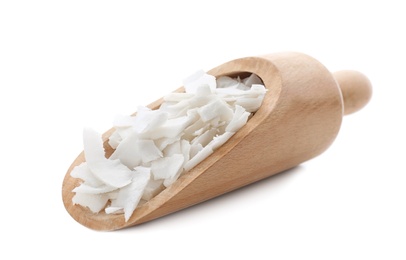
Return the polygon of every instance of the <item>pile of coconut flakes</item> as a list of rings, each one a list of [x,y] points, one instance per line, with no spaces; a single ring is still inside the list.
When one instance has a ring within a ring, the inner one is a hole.
[[[260,78],[253,74],[243,79],[224,76],[217,78],[200,71],[184,80],[185,93],[172,93],[164,97],[164,101],[158,110],[152,110],[146,107],[139,107],[135,116],[122,116],[116,119],[114,123],[115,131],[110,137],[108,142],[115,150],[110,158],[106,158],[101,135],[90,129],[85,129],[83,134],[84,144],[85,162],[74,168],[71,172],[71,176],[82,180],[81,185],[73,189],[74,194],[73,203],[88,207],[92,212],[97,213],[104,209],[107,214],[118,213],[124,213],[125,221],[130,218],[137,206],[148,201],[210,155],[216,149],[226,142],[229,138],[245,124],[253,112],[257,111],[261,104],[266,91]]]

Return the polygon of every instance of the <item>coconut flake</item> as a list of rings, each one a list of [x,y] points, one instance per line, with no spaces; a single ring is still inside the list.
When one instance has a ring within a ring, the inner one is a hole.
[[[169,115],[167,112],[157,110],[153,111],[149,111],[144,113],[144,118],[143,124],[145,124],[144,128],[139,130],[140,133],[144,133],[155,129],[165,124],[165,123],[168,119]]]
[[[240,129],[245,125],[251,115],[259,108],[265,95],[266,90],[259,77],[253,74],[243,79],[223,76],[216,79],[200,70],[184,81],[185,93],[171,93],[163,98],[163,102],[159,109],[153,110],[147,107],[138,106],[136,115],[130,116],[117,116],[114,121],[115,130],[111,135],[108,141],[109,145],[115,150],[110,157],[106,159],[101,135],[90,129],[84,129],[84,149],[86,161],[75,168],[71,171],[71,176],[82,180],[81,184],[72,191],[76,193],[72,200],[74,204],[79,204],[96,213],[104,209],[107,214],[123,214],[127,222],[136,208],[150,200],[167,187],[171,185],[181,176],[195,167],[231,138]]]
[[[204,123],[215,118],[220,115],[220,116],[223,120],[227,120],[232,118],[233,114],[233,112],[231,108],[227,105],[227,103],[220,99],[216,99],[216,100],[198,109],[197,111]]]
[[[243,84],[249,88],[253,86],[251,85],[262,85],[262,82],[260,78],[255,74],[251,74],[250,76],[242,80]]]
[[[245,110],[244,108],[238,105],[236,105],[235,111],[232,119],[225,129],[226,132],[235,132],[245,125],[248,120],[250,113]]]
[[[163,180],[158,180],[150,179],[144,190],[142,197],[142,199],[147,201],[153,198],[154,197],[165,188],[163,185]]]
[[[169,145],[170,145],[180,140],[181,137],[179,136],[172,138],[165,138],[165,137],[158,139],[156,139],[155,143],[159,150],[162,151]]]
[[[213,153],[213,149],[209,146],[207,146],[202,149],[190,160],[185,164],[184,169],[187,171],[191,170],[193,168],[198,164],[204,160],[206,158]]]
[[[154,178],[154,180],[172,178],[180,171],[182,166],[183,166],[184,158],[181,154],[175,154],[173,155],[168,157],[164,157],[159,159],[152,162],[151,167],[151,171]]]
[[[119,188],[123,187],[131,182],[131,171],[118,160],[110,160],[105,158],[103,146],[102,139],[100,134],[90,129],[84,129],[84,147],[85,157],[87,162],[87,166],[96,178],[100,180],[107,185],[114,187]]]
[[[97,187],[90,186],[85,183],[82,183],[81,185],[73,189],[72,191],[78,193],[97,194],[107,193],[117,189],[117,188],[110,186],[106,185],[102,185]]]
[[[89,164],[89,167],[95,176],[106,184],[113,187],[120,188],[125,186],[131,182],[131,170],[130,170],[118,160],[106,160],[105,161],[96,163]]]
[[[192,140],[191,144],[197,144],[197,143],[202,145],[203,147],[207,145],[207,144],[211,142],[216,135],[218,131],[216,128],[212,128],[206,131],[202,134],[198,135],[197,137]]]
[[[206,74],[203,70],[202,70],[196,72],[184,80],[183,82],[186,93],[196,93],[197,89],[201,86],[206,85],[210,87],[213,91],[216,87],[216,80],[214,76]]]
[[[78,204],[89,208],[93,213],[97,213],[101,211],[104,208],[108,201],[109,197],[107,194],[97,194],[81,193],[77,193],[73,196],[72,200],[73,204]]]
[[[105,213],[108,214],[119,214],[124,213],[123,208],[124,207],[115,207],[109,206],[105,208]]]
[[[159,158],[163,157],[162,151],[160,151],[152,140],[140,140],[137,142],[138,148],[138,150],[141,151],[141,159],[144,164],[147,163],[148,163]]]
[[[177,141],[167,146],[163,151],[164,156],[167,157],[171,156],[175,154],[181,154],[181,142],[179,141]]]
[[[165,102],[178,102],[192,98],[195,95],[192,93],[172,93],[168,94],[163,98]]]
[[[161,125],[161,126],[144,133],[140,134],[140,137],[143,138],[157,139],[164,138],[174,138],[180,135],[185,128],[191,123],[193,118],[189,116],[185,116],[181,117],[167,120],[165,124]]]
[[[111,207],[118,208],[122,208],[124,212],[125,221],[128,221],[136,207],[142,196],[144,190],[150,178],[150,174],[142,171],[141,171],[133,176],[132,182],[128,185],[119,190],[118,195],[116,199],[111,202]]]
[[[84,183],[86,183],[91,186],[96,187],[103,185],[104,183],[100,180],[95,177],[88,167],[87,162],[84,162],[74,168],[73,169],[70,174],[73,178],[78,178],[82,180],[83,180]]]
[[[218,89],[227,88],[236,88],[240,83],[240,81],[236,79],[226,76],[222,76],[217,79],[217,91]]]
[[[222,134],[222,135],[214,137],[213,140],[207,145],[213,150],[215,150],[221,146],[229,140],[235,133],[233,132],[226,132]]]
[[[105,154],[103,146],[103,142],[100,134],[93,130],[89,128],[85,128],[83,131],[84,154],[85,156],[86,162],[89,164],[97,163],[105,160]]]

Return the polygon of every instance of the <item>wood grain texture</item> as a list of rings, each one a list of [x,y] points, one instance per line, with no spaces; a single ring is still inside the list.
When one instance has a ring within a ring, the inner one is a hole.
[[[85,160],[82,152],[71,165],[63,181],[62,194],[64,205],[71,216],[84,226],[97,230],[115,230],[143,223],[210,199],[293,167],[320,154],[330,146],[339,132],[344,110],[342,94],[335,78],[322,64],[313,58],[300,53],[280,53],[261,56],[242,58],[228,62],[207,72],[217,77],[223,75],[235,76],[245,73],[255,73],[262,79],[268,91],[260,108],[243,128],[205,160],[180,178],[172,185],[145,204],[136,209],[129,221],[125,223],[123,215],[108,215],[104,213],[95,214],[83,207],[72,204],[73,188],[79,185],[79,180],[70,177],[70,171]],[[106,154],[107,158],[112,152],[106,141],[114,130],[110,128],[103,136],[105,142]],[[148,106],[153,109],[157,109],[163,100],[158,100]],[[370,99],[363,99],[363,106]],[[363,97],[360,93],[355,99]],[[178,92],[184,89],[179,87]]]

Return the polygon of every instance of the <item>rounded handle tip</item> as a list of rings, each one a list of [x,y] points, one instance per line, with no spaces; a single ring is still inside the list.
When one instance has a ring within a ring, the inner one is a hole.
[[[372,94],[372,86],[368,78],[363,74],[357,71],[349,70],[336,71],[333,75],[337,82],[341,90],[343,99],[344,109],[344,115],[352,114],[362,108],[368,103],[371,98]]]

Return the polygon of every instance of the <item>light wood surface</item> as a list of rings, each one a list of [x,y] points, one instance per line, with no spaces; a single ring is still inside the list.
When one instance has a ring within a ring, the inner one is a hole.
[[[357,71],[349,70],[343,70],[332,73],[337,82],[340,87],[342,93],[344,104],[344,114],[347,115],[355,112],[359,110],[365,106],[371,98],[372,94],[372,87],[370,82],[368,78],[364,75]]]
[[[344,112],[349,114],[363,107],[370,99],[372,90],[370,83],[366,77],[357,72],[342,71],[334,74],[336,78],[319,62],[313,58],[301,53],[277,53],[255,57],[248,57],[230,61],[213,69],[208,72],[217,77],[223,75],[241,75],[245,73],[255,73],[262,79],[268,91],[261,107],[242,129],[237,132],[232,138],[205,160],[180,178],[173,184],[147,203],[136,209],[129,221],[125,223],[123,215],[108,215],[104,213],[95,214],[82,206],[72,204],[73,188],[79,185],[79,180],[70,177],[70,170],[84,161],[83,151],[71,165],[63,181],[62,194],[64,205],[71,216],[78,222],[87,227],[97,230],[115,230],[143,223],[207,200],[291,168],[320,154],[328,148],[338,134]],[[148,106],[153,109],[157,109],[163,100],[158,100]],[[105,140],[106,157],[111,154],[112,150]],[[106,141],[114,130],[110,129],[102,136]],[[182,87],[175,91],[183,91]],[[338,83],[342,85],[342,91]]]

